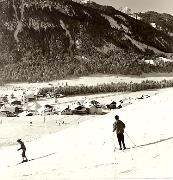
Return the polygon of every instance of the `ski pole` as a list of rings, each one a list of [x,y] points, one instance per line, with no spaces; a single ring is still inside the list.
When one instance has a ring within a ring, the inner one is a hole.
[[[126,132],[125,132],[128,137],[134,146],[136,146],[136,145],[129,136]]]
[[[116,145],[114,135],[114,133],[112,137],[113,143],[113,147],[115,153]]]

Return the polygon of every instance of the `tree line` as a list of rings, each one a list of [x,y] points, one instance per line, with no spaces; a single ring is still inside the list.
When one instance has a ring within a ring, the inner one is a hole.
[[[147,80],[139,83],[129,82],[131,83],[123,82],[113,83],[105,84],[107,83],[101,84],[99,84],[95,86],[83,86],[85,85],[79,86],[68,86],[66,83],[66,86],[53,87],[47,88],[41,88],[38,93],[38,94],[43,96],[44,97],[48,94],[49,94],[53,97],[55,97],[59,94],[62,94],[66,96],[79,95],[92,94],[101,93],[120,92],[131,92],[142,91],[152,89],[159,89],[164,88],[173,87],[173,80],[165,80],[159,81]]]

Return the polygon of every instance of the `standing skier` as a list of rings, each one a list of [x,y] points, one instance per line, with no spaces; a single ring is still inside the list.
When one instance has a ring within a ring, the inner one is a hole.
[[[127,149],[126,148],[124,141],[124,131],[125,125],[120,119],[119,121],[119,116],[117,115],[116,114],[115,119],[117,121],[114,122],[113,127],[113,132],[116,131],[118,141],[120,148],[120,150],[122,150],[122,146],[123,144],[123,149]]]
[[[19,139],[16,141],[22,146],[18,149],[19,150],[17,151],[22,150],[22,155],[23,161],[21,162],[27,162],[28,160],[25,153],[26,152],[26,148],[24,144],[25,143],[21,141],[23,140]]]

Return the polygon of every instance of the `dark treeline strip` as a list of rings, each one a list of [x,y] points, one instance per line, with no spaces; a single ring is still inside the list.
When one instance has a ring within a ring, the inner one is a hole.
[[[122,82],[116,83],[104,84],[93,86],[69,86],[67,85],[63,87],[60,86],[58,87],[44,88],[40,89],[39,93],[38,94],[45,96],[49,93],[50,94],[52,94],[52,96],[56,96],[58,94],[62,94],[66,96],[76,95],[93,94],[101,93],[118,92],[131,92],[147,90],[152,89],[158,89],[170,87],[173,87],[173,80],[169,80],[155,81],[147,80],[145,81],[140,82],[142,83],[137,83],[129,82],[131,83]]]

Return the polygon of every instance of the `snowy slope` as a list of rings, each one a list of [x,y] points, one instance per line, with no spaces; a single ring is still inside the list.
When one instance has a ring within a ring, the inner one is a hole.
[[[137,102],[120,110],[113,111],[104,116],[99,116],[91,121],[89,116],[88,121],[75,125],[52,135],[47,135],[40,139],[27,143],[27,154],[29,158],[33,160],[23,164],[16,165],[20,159],[20,153],[15,150],[19,147],[17,146],[4,147],[0,149],[0,179],[14,179],[18,180],[23,179],[33,179],[37,180],[42,179],[97,179],[109,179],[130,178],[134,179],[145,178],[173,178],[172,165],[173,167],[173,159],[172,155],[173,149],[172,116],[173,92],[171,88],[170,88],[154,96]],[[114,153],[114,147],[118,147],[116,137],[116,135],[112,133],[112,124],[114,121],[114,114],[119,114],[121,118],[126,124],[126,131],[129,136],[125,135],[126,147],[133,147],[135,142],[136,147],[124,152],[117,150]]]

